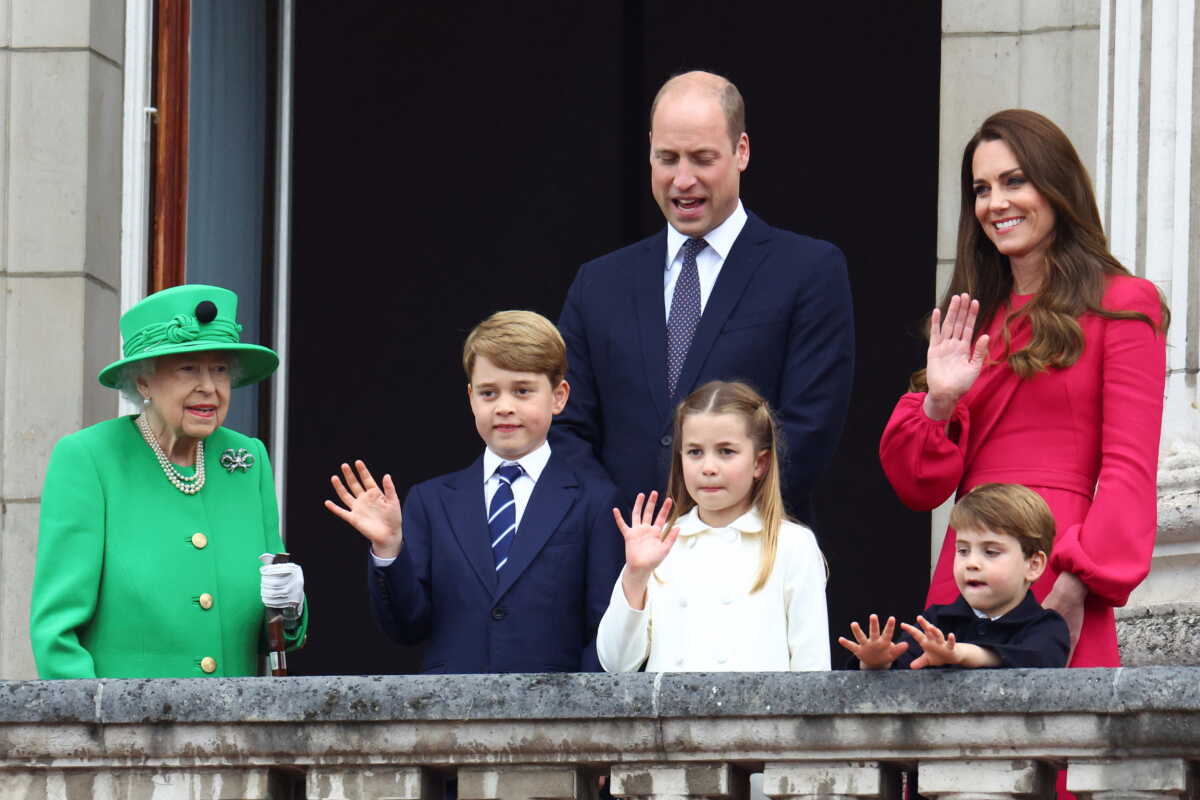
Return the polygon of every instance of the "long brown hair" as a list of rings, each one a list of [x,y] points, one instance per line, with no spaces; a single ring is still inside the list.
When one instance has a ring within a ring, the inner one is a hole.
[[[687,491],[682,471],[683,423],[690,416],[702,414],[734,414],[745,420],[748,434],[756,454],[766,451],[768,461],[766,470],[761,478],[755,479],[751,493],[751,504],[758,512],[763,524],[761,535],[761,557],[759,571],[750,590],[751,595],[762,588],[770,577],[777,554],[779,531],[783,520],[787,518],[781,491],[779,436],[776,422],[768,404],[753,388],[741,382],[712,381],[698,388],[679,404],[675,415],[673,437],[674,446],[667,495],[672,498],[674,507],[668,531],[678,518],[692,509],[696,504]]]
[[[1055,226],[1047,253],[1048,273],[1036,296],[1018,310],[1008,314],[1002,333],[1007,363],[1019,377],[1028,378],[1049,367],[1063,368],[1074,364],[1085,346],[1078,318],[1087,311],[1109,319],[1139,319],[1154,328],[1155,322],[1141,312],[1102,308],[1107,276],[1131,274],[1109,251],[1089,175],[1069,139],[1051,120],[1031,110],[1011,109],[992,114],[968,142],[963,153],[960,182],[961,198],[956,261],[950,284],[940,303],[944,315],[952,297],[965,292],[981,303],[976,333],[984,332],[1013,292],[1013,277],[1008,257],[1001,254],[983,231],[975,213],[973,157],[980,142],[1001,140],[1011,149],[1026,179],[1035,187],[1055,212]],[[1012,353],[1009,324],[1021,316],[1028,316],[1033,334],[1028,344]],[[912,376],[913,388],[923,391],[926,387],[923,368]],[[1160,294],[1163,334],[1169,323],[1169,311]]]

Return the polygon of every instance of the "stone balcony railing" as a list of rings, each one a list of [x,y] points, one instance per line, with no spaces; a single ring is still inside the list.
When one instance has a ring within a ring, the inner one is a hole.
[[[1196,797],[1200,744],[1200,668],[1130,668],[1113,670],[993,670],[878,673],[549,675],[0,682],[0,798],[143,800],[285,798],[426,800],[441,797],[445,777],[457,774],[460,800],[563,800],[595,797],[598,775],[609,774],[613,796],[633,798],[744,798],[748,771],[764,770],[763,791],[771,798],[897,798],[901,771],[917,769],[920,793],[933,798],[1032,798],[1052,795],[1056,769],[1067,768],[1067,786],[1082,798]]]

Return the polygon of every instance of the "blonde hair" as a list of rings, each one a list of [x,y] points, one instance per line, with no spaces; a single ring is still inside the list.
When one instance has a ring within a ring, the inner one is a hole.
[[[1054,518],[1045,500],[1031,489],[1018,484],[990,483],[976,486],[954,506],[949,519],[950,526],[956,530],[976,531],[985,530],[1007,534],[1018,540],[1026,559],[1040,551],[1049,557],[1055,537],[1056,527]]]
[[[478,324],[465,339],[463,350],[463,366],[469,382],[477,357],[485,357],[499,368],[516,372],[527,372],[545,375],[554,388],[564,379],[567,369],[567,360],[565,343],[556,326],[545,317],[533,311],[521,310],[508,310],[496,312]]]
[[[768,403],[752,387],[740,382],[712,381],[701,386],[680,403],[676,410],[673,435],[674,447],[667,492],[674,505],[668,530],[678,518],[697,505],[687,491],[682,472],[683,423],[688,417],[701,414],[734,414],[745,420],[748,434],[756,454],[766,451],[767,467],[762,477],[755,479],[751,493],[751,504],[757,511],[762,521],[760,569],[750,590],[751,595],[763,587],[771,575],[777,554],[779,533],[783,520],[788,518],[782,497],[780,467],[781,445],[775,420]]]

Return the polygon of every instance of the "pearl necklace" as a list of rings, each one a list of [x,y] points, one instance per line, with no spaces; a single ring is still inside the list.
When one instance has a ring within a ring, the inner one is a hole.
[[[181,492],[187,495],[194,495],[202,489],[205,483],[204,448],[204,443],[202,439],[198,441],[195,450],[196,471],[194,475],[185,475],[180,473],[178,469],[168,458],[150,427],[146,414],[144,413],[138,417],[137,424],[142,436],[155,455],[167,479]]]

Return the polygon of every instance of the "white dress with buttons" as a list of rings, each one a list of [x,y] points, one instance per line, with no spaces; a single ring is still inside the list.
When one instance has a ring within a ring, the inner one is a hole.
[[[748,593],[759,570],[761,520],[754,509],[720,530],[707,527],[694,508],[676,522],[681,531],[675,545],[648,582],[646,608],[640,611],[630,608],[618,577],[597,635],[598,657],[608,672],[634,671],[645,661],[647,671],[791,671],[831,669],[825,592],[826,568],[814,535],[807,527],[787,520],[782,523],[774,569],[766,584],[755,594]]]

